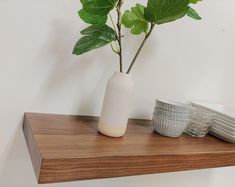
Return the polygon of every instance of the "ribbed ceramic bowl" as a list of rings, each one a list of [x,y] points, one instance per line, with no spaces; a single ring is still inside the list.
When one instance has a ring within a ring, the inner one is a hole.
[[[162,135],[170,137],[179,137],[184,132],[188,125],[188,120],[183,120],[179,121],[174,119],[168,119],[163,117],[159,115],[155,115],[154,113],[153,118],[153,125],[156,132]]]
[[[186,130],[185,131],[187,134],[192,136],[193,137],[205,137],[209,131],[211,127],[210,125],[204,125],[204,124],[200,126],[198,123],[193,123],[191,120]]]
[[[167,112],[174,113],[186,114],[190,114],[190,109],[191,105],[188,105],[176,102],[161,100],[156,100],[155,103],[155,109],[159,109]]]
[[[175,113],[167,111],[165,111],[160,108],[155,108],[154,113],[152,114],[159,116],[169,119],[171,119],[179,121],[183,121],[188,120],[188,119],[190,116],[190,114],[180,113]]]
[[[189,120],[189,124],[185,132],[190,135],[194,137],[202,137],[206,136],[209,131],[210,128],[212,124],[212,121],[215,116],[215,114],[207,112],[208,111],[201,110],[195,107],[192,107],[191,112],[190,118]]]

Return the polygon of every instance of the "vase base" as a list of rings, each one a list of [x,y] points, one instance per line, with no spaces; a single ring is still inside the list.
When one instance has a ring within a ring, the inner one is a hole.
[[[126,129],[120,128],[109,127],[112,125],[108,125],[100,122],[98,125],[98,129],[100,133],[106,136],[112,137],[116,138],[124,136]]]

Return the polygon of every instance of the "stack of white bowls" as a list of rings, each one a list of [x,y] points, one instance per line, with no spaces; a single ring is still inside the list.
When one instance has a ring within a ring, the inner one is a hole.
[[[206,111],[206,110],[193,106],[192,106],[191,110],[190,121],[188,126],[185,132],[193,137],[205,137],[209,131],[212,125],[212,120],[214,119],[215,115],[214,113]]]
[[[210,134],[211,134],[221,139],[231,143],[235,143],[235,108],[233,108],[219,104],[203,103],[195,102],[191,104],[200,109],[202,109],[206,111],[207,112],[212,113],[215,115],[210,129]]]
[[[190,113],[190,105],[187,105],[176,102],[161,100],[156,100],[153,116],[153,125],[156,132],[162,135],[170,137],[179,137],[184,132],[188,125]]]

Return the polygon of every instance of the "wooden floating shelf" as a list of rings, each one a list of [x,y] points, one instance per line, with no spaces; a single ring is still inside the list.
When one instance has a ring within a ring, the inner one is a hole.
[[[72,181],[90,179],[107,178],[168,172],[189,170],[230,166],[235,166],[235,144],[230,144],[209,135],[204,138],[195,138],[185,135],[179,138],[168,138],[154,133],[151,125],[151,121],[147,120],[129,120],[127,132],[125,136],[121,138],[109,138],[98,133],[97,128],[98,117],[82,116],[56,115],[50,114],[26,113],[24,121],[23,129],[38,183],[48,183]]]

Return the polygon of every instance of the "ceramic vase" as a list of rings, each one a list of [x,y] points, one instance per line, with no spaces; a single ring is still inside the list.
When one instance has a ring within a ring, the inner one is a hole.
[[[108,81],[105,92],[105,96],[104,96],[101,114],[98,126],[99,132],[107,136],[114,137],[120,137],[124,135],[126,131],[129,116],[130,116],[131,107],[133,90],[134,86],[133,81],[131,75],[118,72],[115,72],[112,76]]]

